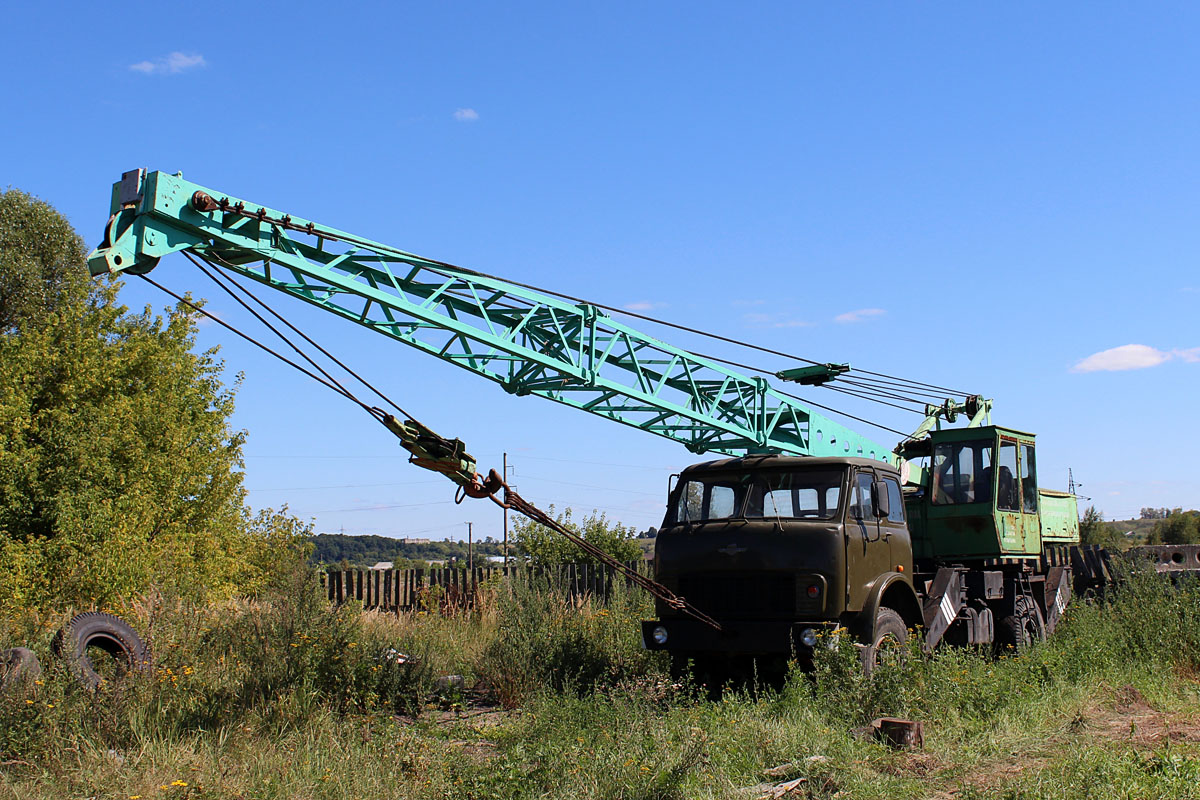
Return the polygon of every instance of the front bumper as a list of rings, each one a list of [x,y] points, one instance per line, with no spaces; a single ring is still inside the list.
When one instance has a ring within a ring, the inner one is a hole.
[[[800,639],[801,630],[811,628],[819,632],[831,630],[836,624],[829,622],[757,621],[734,621],[722,622],[722,630],[718,631],[699,621],[690,619],[642,620],[642,641],[644,649],[689,655],[706,653],[790,656],[811,653],[812,649],[803,645]],[[661,644],[654,640],[652,633],[659,625],[667,631],[667,640]]]

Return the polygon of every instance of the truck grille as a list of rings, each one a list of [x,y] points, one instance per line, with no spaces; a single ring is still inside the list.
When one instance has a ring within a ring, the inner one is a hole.
[[[701,573],[679,576],[678,593],[698,609],[717,619],[766,619],[795,617],[797,612],[796,576],[788,574],[756,573],[752,574],[720,573]]]

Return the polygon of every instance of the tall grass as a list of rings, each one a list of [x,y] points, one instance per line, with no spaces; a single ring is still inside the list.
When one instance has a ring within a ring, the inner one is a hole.
[[[818,649],[815,674],[793,673],[779,691],[733,692],[714,702],[696,687],[671,682],[661,656],[641,651],[636,621],[652,612],[645,596],[618,588],[608,600],[568,600],[562,587],[539,581],[496,583],[470,612],[386,615],[328,606],[300,574],[259,600],[201,607],[165,598],[145,598],[117,609],[153,642],[153,670],[86,694],[49,655],[49,640],[62,619],[11,616],[0,623],[0,646],[30,645],[47,668],[39,685],[0,698],[0,797],[247,798],[398,796],[419,798],[544,797],[639,798],[731,797],[764,779],[763,769],[786,764],[787,777],[805,777],[808,797],[922,797],[951,786],[967,797],[1189,797],[1200,767],[1195,742],[1088,739],[1088,720],[1116,689],[1131,683],[1152,705],[1183,714],[1200,700],[1200,589],[1193,581],[1173,588],[1156,576],[1136,573],[1101,604],[1075,603],[1051,641],[1001,660],[973,650],[944,650],[926,658],[914,642],[909,655],[863,676],[852,644],[832,637]],[[925,720],[927,749],[920,757],[894,752],[857,736],[854,729],[883,714]],[[477,704],[467,709],[436,678],[461,674],[468,694],[516,710],[506,713]],[[1029,769],[987,777],[993,766],[1024,758]]]

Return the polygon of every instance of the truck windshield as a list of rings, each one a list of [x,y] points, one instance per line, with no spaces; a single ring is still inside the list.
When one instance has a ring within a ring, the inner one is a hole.
[[[694,477],[681,483],[670,510],[670,524],[734,518],[748,518],[833,519],[837,515],[844,476],[843,470],[813,470],[785,471],[776,470]]]

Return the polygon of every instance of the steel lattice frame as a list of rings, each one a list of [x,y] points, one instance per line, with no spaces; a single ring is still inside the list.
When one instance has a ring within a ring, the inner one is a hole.
[[[764,378],[749,376],[636,331],[588,304],[576,304],[468,270],[421,257],[306,220],[232,198],[166,173],[135,171],[114,186],[113,215],[106,241],[88,258],[92,274],[149,271],[163,255],[184,250],[492,380],[513,394],[539,396],[682,443],[691,451],[743,455],[754,451],[803,455],[857,455],[896,463],[890,450],[813,411],[802,402],[772,389]],[[199,210],[191,199],[201,191],[213,210]]]

